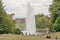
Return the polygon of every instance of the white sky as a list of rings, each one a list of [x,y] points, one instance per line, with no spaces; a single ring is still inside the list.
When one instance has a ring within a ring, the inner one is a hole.
[[[33,3],[31,5],[34,10],[35,13],[33,14],[44,13],[46,15],[50,14],[49,13],[48,9],[50,4],[52,3],[52,0],[3,0],[4,4],[6,5],[5,8],[8,13],[15,13],[15,17],[18,18],[25,17],[27,12],[27,4],[28,2]],[[37,6],[37,4],[38,4],[38,5]],[[41,5],[40,6],[40,4],[41,4]]]

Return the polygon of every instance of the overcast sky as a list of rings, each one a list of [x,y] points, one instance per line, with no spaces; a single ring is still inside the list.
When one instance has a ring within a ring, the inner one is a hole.
[[[34,14],[43,13],[46,15],[50,14],[50,12],[48,10],[49,6],[52,2],[52,0],[3,0],[4,4],[6,5],[5,8],[8,13],[15,13],[15,17],[17,18],[26,17],[27,11],[27,3],[30,2],[31,4],[31,6],[34,10]]]

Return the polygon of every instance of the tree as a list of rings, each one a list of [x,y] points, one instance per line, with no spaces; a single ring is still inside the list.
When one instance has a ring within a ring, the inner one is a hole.
[[[50,18],[49,17],[42,14],[41,15],[39,14],[37,15],[36,16],[36,23],[37,29],[43,29],[49,27],[50,27],[50,23],[49,20]]]
[[[12,32],[14,28],[14,24],[12,19],[6,12],[3,5],[2,0],[0,0],[0,34],[5,33],[11,33]]]
[[[50,27],[50,31],[59,31],[60,29],[60,22],[59,24],[60,16],[60,0],[53,0],[53,4],[51,5],[49,10],[51,13],[51,18],[52,26]]]

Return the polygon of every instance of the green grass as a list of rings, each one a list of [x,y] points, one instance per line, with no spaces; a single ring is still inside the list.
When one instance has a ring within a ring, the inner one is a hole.
[[[13,35],[9,34],[11,35],[7,34],[8,35],[4,34],[6,35],[0,35],[0,40],[54,40],[52,39],[47,39],[43,37],[37,36],[29,36],[17,35]]]
[[[41,38],[40,36],[29,36],[17,35],[5,34],[1,35],[0,36],[0,40],[49,40],[45,38]]]
[[[12,34],[14,35],[10,34],[4,34],[0,35],[0,40],[55,40],[54,37],[57,36],[60,38],[60,32],[56,32],[56,33],[49,34],[52,36],[52,39],[48,39],[44,37],[46,36],[28,36],[20,35],[16,35]]]
[[[39,36],[29,36],[17,35],[6,34],[4,35],[0,35],[0,40],[40,40]]]
[[[53,38],[57,36],[59,39],[60,37],[60,32],[56,32],[51,34],[50,34]]]

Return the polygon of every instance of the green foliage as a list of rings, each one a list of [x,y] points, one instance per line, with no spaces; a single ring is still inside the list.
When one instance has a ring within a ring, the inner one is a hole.
[[[4,7],[1,0],[0,1],[0,34],[5,33],[11,33],[12,32],[14,28],[14,24],[12,18],[8,15],[4,9]]]
[[[58,17],[56,21],[57,24],[60,24],[60,17]]]
[[[50,31],[55,32],[59,32],[60,30],[60,17],[58,17],[55,22],[56,23],[52,24],[51,28],[50,26]]]
[[[51,15],[52,24],[55,23],[56,20],[59,15],[60,17],[60,1],[58,0],[54,0],[52,5],[50,7],[50,9],[49,9],[52,14]]]
[[[50,31],[51,30],[53,32],[59,32],[60,30],[60,24],[54,23],[51,27]]]
[[[24,30],[24,29],[26,26],[26,24],[16,24],[16,28],[19,28],[20,30]]]
[[[16,28],[14,31],[15,34],[23,34],[19,28]]]
[[[39,29],[43,28],[41,29],[49,27],[50,25],[49,19],[51,19],[47,16],[42,15],[44,14],[41,15],[40,14],[36,15],[36,25],[38,29]]]
[[[49,9],[52,14],[51,13],[51,18],[52,26],[50,27],[50,31],[60,31],[60,0],[53,0],[53,4],[49,7],[51,8]]]

